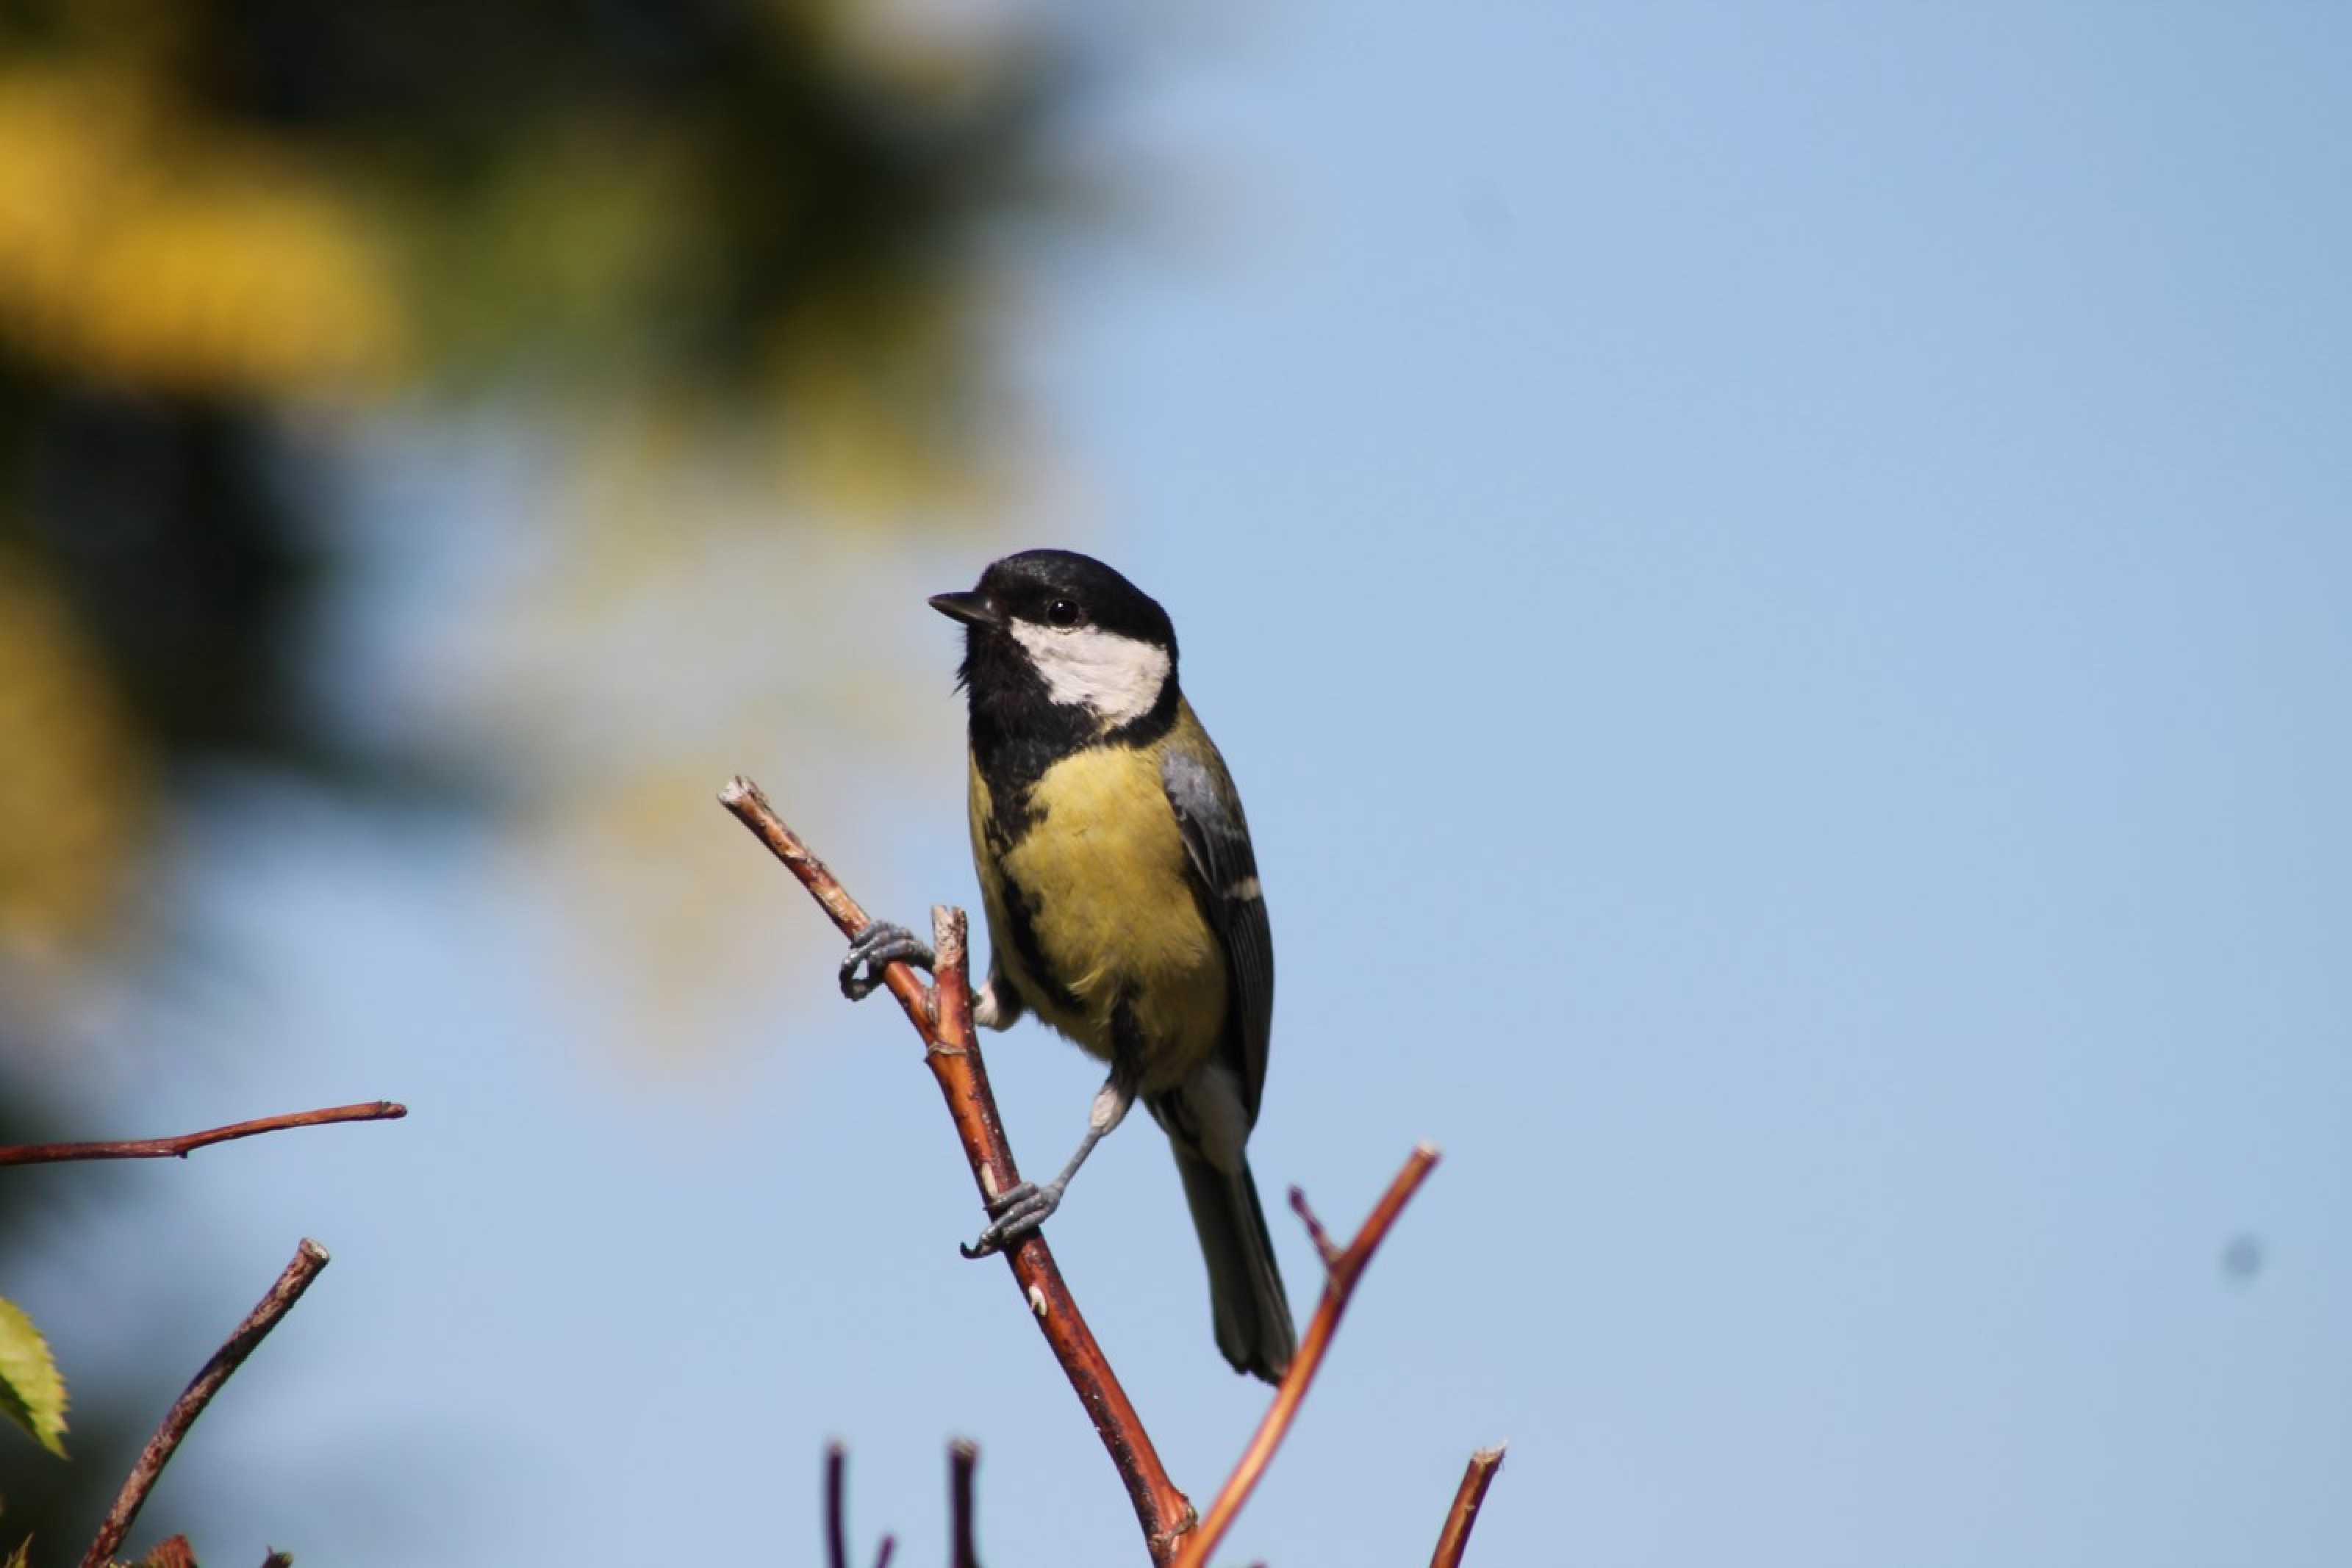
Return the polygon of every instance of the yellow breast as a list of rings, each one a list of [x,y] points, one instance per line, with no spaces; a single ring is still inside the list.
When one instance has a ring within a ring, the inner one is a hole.
[[[1124,998],[1143,1040],[1145,1088],[1166,1088],[1213,1051],[1223,1020],[1225,991],[1222,954],[1192,892],[1187,855],[1159,773],[1163,743],[1148,747],[1098,747],[1077,752],[1049,768],[1029,797],[1037,819],[1004,851],[992,875],[990,842],[995,809],[976,767],[971,776],[971,829],[997,964],[1045,1020],[1099,1057],[1112,1055],[1112,1012]],[[1030,950],[1024,954],[1009,900],[1015,893],[1026,912]],[[1195,722],[1186,710],[1174,735]]]

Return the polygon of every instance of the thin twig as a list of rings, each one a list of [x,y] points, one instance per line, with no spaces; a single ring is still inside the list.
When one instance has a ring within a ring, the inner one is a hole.
[[[1327,1271],[1334,1267],[1339,1256],[1339,1250],[1311,1207],[1302,1188],[1294,1186],[1290,1190],[1289,1198],[1292,1208],[1303,1222]]]
[[[824,1458],[824,1500],[829,1568],[848,1568],[844,1497],[845,1458],[844,1447],[838,1441],[827,1444]]]
[[[1166,1563],[1195,1517],[1189,1501],[1169,1478],[1139,1416],[1071,1297],[1042,1233],[1034,1231],[1003,1254],[1026,1303],[1125,1484],[1154,1563]],[[908,964],[887,965],[881,978],[924,1040],[927,1063],[939,1084],[983,1201],[991,1201],[1020,1182],[971,1026],[965,919],[961,911],[934,909],[937,999]],[[866,914],[775,812],[755,783],[739,777],[719,792],[719,800],[793,872],[845,935],[853,936],[868,925]]]
[[[874,1568],[888,1568],[896,1551],[897,1542],[894,1534],[887,1533],[881,1539]]]
[[[1230,1477],[1200,1525],[1184,1538],[1174,1568],[1202,1568],[1247,1500],[1288,1429],[1320,1364],[1360,1275],[1402,1209],[1440,1156],[1434,1148],[1425,1143],[1413,1151],[1350,1243],[1330,1258],[1321,1300],[1290,1367],[1276,1390],[1271,1405]],[[1293,1188],[1292,1206],[1307,1213],[1303,1194]]]
[[[1503,1461],[1506,1446],[1499,1444],[1492,1448],[1473,1451],[1444,1525],[1432,1559],[1432,1568],[1458,1568],[1487,1490]]]
[[[158,1478],[194,1421],[224,1384],[299,1300],[329,1260],[329,1254],[313,1240],[302,1239],[293,1259],[254,1309],[214,1354],[167,1413],[143,1449],[83,1559],[81,1568],[103,1568],[121,1543]]]
[[[980,1568],[976,1549],[973,1484],[978,1451],[976,1445],[966,1439],[957,1439],[950,1444],[952,1568]]]
[[[277,1131],[340,1123],[398,1119],[408,1114],[404,1105],[386,1101],[377,1101],[256,1119],[176,1136],[148,1139],[0,1146],[0,1166],[73,1161],[185,1156],[193,1151],[215,1144]]]

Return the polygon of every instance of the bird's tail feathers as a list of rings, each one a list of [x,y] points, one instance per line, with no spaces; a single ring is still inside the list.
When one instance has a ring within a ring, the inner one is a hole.
[[[1272,1384],[1280,1381],[1296,1351],[1296,1332],[1256,1188],[1245,1159],[1230,1174],[1179,1141],[1174,1146],[1187,1200],[1208,1270],[1215,1333],[1219,1348],[1236,1370],[1253,1374]]]

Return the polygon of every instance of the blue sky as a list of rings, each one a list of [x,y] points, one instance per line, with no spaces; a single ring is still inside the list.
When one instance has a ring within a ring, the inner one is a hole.
[[[1256,1165],[1268,1195],[1302,1181],[1334,1227],[1351,1227],[1417,1139],[1447,1155],[1368,1277],[1325,1376],[1224,1558],[1295,1564],[1419,1561],[1472,1448],[1511,1440],[1471,1562],[1788,1565],[2337,1563],[2352,1536],[2352,444],[2350,26],[2330,7],[2066,6],[1287,6],[1146,52],[1085,131],[1181,170],[1144,244],[1045,256],[1017,361],[1066,487],[1048,521],[860,547],[854,601],[792,608],[812,662],[772,677],[788,693],[850,680],[822,651],[870,638],[894,661],[870,723],[826,711],[671,748],[678,820],[726,847],[694,898],[774,947],[756,979],[675,1013],[687,1067],[582,1048],[597,995],[564,899],[487,835],[225,779],[192,833],[184,915],[256,977],[217,1028],[250,1048],[192,1051],[139,1131],[387,1093],[412,1103],[409,1123],[256,1142],[169,1170],[168,1230],[75,1240],[29,1308],[52,1324],[123,1248],[205,1263],[220,1288],[173,1322],[192,1367],[310,1230],[338,1260],[176,1462],[156,1503],[339,1563],[688,1559],[758,1548],[814,1554],[821,1444],[850,1443],[854,1520],[922,1563],[942,1551],[945,1439],[979,1439],[983,1548],[999,1563],[1114,1561],[1135,1545],[1121,1491],[999,1270],[955,1257],[979,1217],[902,1019],[835,1000],[820,917],[709,799],[747,769],[879,911],[967,900],[951,630],[920,604],[1007,547],[1076,543],[1121,566],[1174,613],[1189,692],[1234,768],[1259,843],[1282,977]],[[1169,1157],[1139,1120],[1099,1151],[1051,1228],[1060,1260],[1179,1480],[1205,1502],[1264,1406],[1217,1358]],[[1032,1025],[986,1043],[1016,1148],[1033,1167],[1061,1157],[1096,1083],[1091,1063]],[[445,552],[501,491],[475,473],[375,494]],[[656,684],[709,681],[709,648],[638,647]],[[1318,1277],[1305,1238],[1278,1212],[1276,1237],[1302,1316]],[[2260,1271],[2230,1279],[2221,1251],[2259,1237]],[[395,561],[381,634],[405,626]]]

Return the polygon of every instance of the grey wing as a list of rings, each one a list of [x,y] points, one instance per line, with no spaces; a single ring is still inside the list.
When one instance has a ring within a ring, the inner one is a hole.
[[[1273,1004],[1274,972],[1270,929],[1246,824],[1236,791],[1213,753],[1207,758],[1171,752],[1161,762],[1161,782],[1176,815],[1205,915],[1223,948],[1229,977],[1228,1022],[1221,1046],[1239,1082],[1247,1115],[1254,1125],[1266,1070]]]

